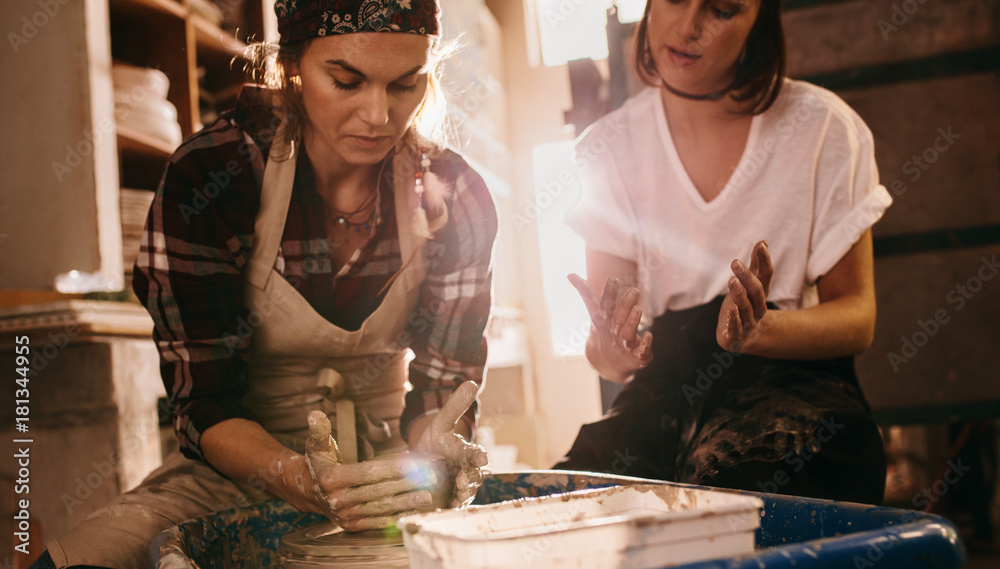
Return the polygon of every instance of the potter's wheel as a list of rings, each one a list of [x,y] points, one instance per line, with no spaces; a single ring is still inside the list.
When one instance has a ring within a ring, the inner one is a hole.
[[[391,569],[409,569],[409,562],[402,536],[395,530],[374,530],[356,533],[349,533],[329,522],[323,522],[292,531],[284,536],[278,552],[283,564],[284,569],[319,569],[325,567],[352,569],[381,567]]]

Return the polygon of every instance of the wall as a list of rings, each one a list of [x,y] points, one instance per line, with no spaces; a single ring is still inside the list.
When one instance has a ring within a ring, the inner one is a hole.
[[[867,395],[885,423],[1000,414],[1000,387],[995,371],[1000,365],[994,330],[1000,315],[1000,267],[994,260],[1000,252],[1000,134],[1000,1],[994,0],[879,0],[820,3],[786,11],[784,20],[789,52],[789,73],[835,90],[866,121],[873,134],[881,181],[891,192],[895,201],[874,229],[878,317],[875,343],[858,361],[859,374]]]
[[[539,144],[573,139],[573,130],[564,126],[563,113],[572,107],[566,66],[548,68],[541,65],[531,0],[486,0],[500,24],[504,43],[504,60],[508,98],[509,134],[513,180],[511,214],[500,219],[505,231],[513,235],[519,286],[518,304],[522,308],[530,338],[534,398],[537,406],[537,417],[532,427],[538,438],[538,461],[533,466],[548,467],[569,448],[581,424],[600,417],[600,400],[596,374],[582,356],[560,357],[553,353],[546,305],[541,285],[541,265],[536,224],[514,224],[515,216],[532,219],[528,212],[534,201],[534,181],[532,167],[532,148]],[[566,294],[576,294],[567,283]]]
[[[5,39],[0,58],[0,75],[9,79],[0,91],[7,142],[0,156],[0,169],[5,177],[0,195],[0,289],[50,289],[55,275],[75,269],[88,272],[101,270],[121,281],[122,265],[115,141],[106,0],[40,3],[34,0],[11,0],[0,3],[0,21],[5,22]]]

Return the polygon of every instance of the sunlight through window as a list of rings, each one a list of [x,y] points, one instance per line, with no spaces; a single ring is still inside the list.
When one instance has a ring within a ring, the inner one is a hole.
[[[542,286],[549,314],[553,350],[557,356],[582,355],[589,327],[589,317],[582,301],[567,279],[569,273],[586,274],[584,244],[582,239],[570,230],[563,220],[564,214],[580,200],[580,186],[573,163],[573,141],[537,145],[533,150],[535,200],[525,211],[524,219],[515,219],[515,224],[533,222],[537,223],[542,269]]]
[[[535,0],[543,61],[546,66],[559,66],[576,59],[604,59],[608,57],[608,49],[605,28],[607,10],[613,5],[617,5],[619,18],[622,23],[636,21],[641,17],[645,4],[644,0],[565,0]]]

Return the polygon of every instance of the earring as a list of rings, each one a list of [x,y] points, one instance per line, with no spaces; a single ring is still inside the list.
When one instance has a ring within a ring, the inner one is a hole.
[[[414,188],[417,200],[417,205],[413,220],[414,233],[426,239],[432,238],[430,231],[425,208],[426,204],[424,192],[425,190],[425,182],[429,177],[429,167],[431,162],[426,153],[422,149],[418,149],[420,157],[414,170]]]

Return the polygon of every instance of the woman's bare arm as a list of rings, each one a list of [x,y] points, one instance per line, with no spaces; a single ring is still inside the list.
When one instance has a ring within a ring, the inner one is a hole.
[[[729,293],[720,313],[717,339],[723,348],[766,357],[804,360],[855,355],[867,349],[873,340],[876,314],[872,240],[870,231],[866,231],[837,264],[825,275],[818,280],[819,305],[798,310],[761,310],[762,302],[759,277],[737,260],[733,264],[735,279],[731,280]]]

